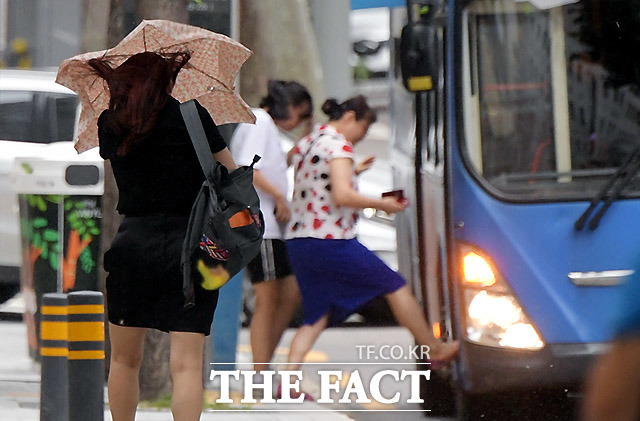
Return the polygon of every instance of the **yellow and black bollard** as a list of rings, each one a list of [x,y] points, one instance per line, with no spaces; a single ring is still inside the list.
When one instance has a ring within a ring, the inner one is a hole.
[[[99,421],[104,419],[104,315],[104,301],[103,296],[100,292],[90,291],[80,291],[68,294],[69,330],[69,354],[68,359],[69,375],[69,421]]]
[[[68,315],[67,298],[65,294],[50,293],[43,295],[41,309],[41,324],[40,332],[41,342],[40,346],[41,360],[41,390],[40,421],[68,421],[68,368],[67,364],[68,350],[68,328],[67,319]]]

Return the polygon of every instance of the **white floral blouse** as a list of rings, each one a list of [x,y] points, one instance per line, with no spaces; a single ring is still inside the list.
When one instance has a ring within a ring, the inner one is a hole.
[[[358,217],[357,209],[337,205],[331,195],[331,187],[329,175],[329,164],[332,159],[343,158],[348,158],[355,162],[352,144],[338,131],[330,125],[324,125],[300,141],[296,147],[293,162],[295,173],[294,191],[292,201],[292,216],[288,225],[286,235],[288,239],[309,237],[323,239],[350,239],[355,238],[355,227]],[[352,179],[352,186],[357,189],[357,179],[354,172]]]

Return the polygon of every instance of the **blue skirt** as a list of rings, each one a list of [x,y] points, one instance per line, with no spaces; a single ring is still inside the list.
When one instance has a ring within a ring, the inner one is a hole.
[[[404,279],[374,254],[355,239],[343,240],[331,239],[297,238],[287,241],[287,249],[292,269],[297,279],[303,300],[304,324],[313,324],[325,315],[329,313],[329,327],[339,324],[358,309],[375,298],[394,292],[406,284]]]

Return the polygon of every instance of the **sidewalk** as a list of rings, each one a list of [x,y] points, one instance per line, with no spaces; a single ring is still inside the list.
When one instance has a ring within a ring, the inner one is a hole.
[[[0,420],[15,421],[37,421],[39,417],[40,380],[39,365],[35,363],[28,357],[26,341],[26,327],[20,322],[0,321]],[[201,421],[247,421],[251,420],[262,421],[282,420],[333,421],[346,421],[351,419],[345,415],[337,412],[318,411],[326,408],[312,402],[306,402],[302,404],[297,404],[293,407],[285,405],[243,405],[241,410],[235,411],[211,411],[203,412]],[[137,421],[164,421],[172,419],[170,410],[139,409],[136,417]],[[112,421],[106,402],[105,401],[105,421]]]

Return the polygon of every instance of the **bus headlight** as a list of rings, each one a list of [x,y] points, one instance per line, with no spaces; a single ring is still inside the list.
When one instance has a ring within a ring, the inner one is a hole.
[[[543,343],[533,326],[514,297],[503,294],[494,294],[484,291],[465,291],[468,303],[467,314],[467,335],[469,340],[483,345],[535,350],[543,347]]]
[[[522,316],[522,310],[514,301],[512,297],[501,295],[490,295],[485,291],[481,291],[474,296],[471,300],[468,309],[468,314],[471,319],[482,325],[489,325],[494,324],[503,328],[507,328],[520,320]]]
[[[462,243],[459,250],[461,259],[460,274],[462,283],[466,314],[466,335],[468,340],[486,346],[503,347],[527,350],[537,350],[544,347],[544,343],[522,307],[506,282],[491,260],[480,251],[473,247]]]
[[[532,325],[528,323],[516,323],[508,328],[505,332],[500,342],[500,345],[508,347],[530,349],[539,349],[543,347],[543,343]]]
[[[467,252],[463,258],[463,269],[464,281],[470,284],[482,287],[486,287],[494,285],[496,282],[496,277],[488,262],[479,255],[474,252]]]

